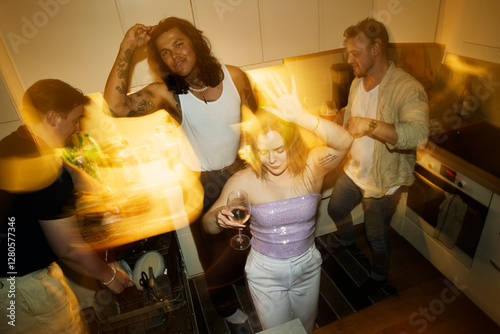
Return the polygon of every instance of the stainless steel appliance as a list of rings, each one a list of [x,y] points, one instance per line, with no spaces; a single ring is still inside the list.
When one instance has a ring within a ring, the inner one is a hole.
[[[406,215],[414,222],[418,222],[424,232],[442,244],[444,250],[452,254],[466,267],[470,268],[479,242],[493,192],[462,174],[450,168],[435,158],[420,151],[415,169],[415,183],[408,191]],[[452,244],[446,239],[440,237],[441,231],[447,231],[449,237],[455,240]],[[452,202],[452,197],[459,196],[459,202]],[[454,224],[447,228],[446,224]]]
[[[431,136],[426,147],[418,151],[415,172],[416,181],[408,190],[406,214],[402,234],[431,262],[447,277],[457,283],[466,284],[470,269],[472,266],[485,224],[489,218],[490,207],[494,193],[500,194],[500,129],[488,123],[475,120],[464,120],[461,125]]]

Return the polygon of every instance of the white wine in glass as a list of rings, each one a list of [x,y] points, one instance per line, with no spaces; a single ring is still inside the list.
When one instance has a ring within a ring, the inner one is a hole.
[[[247,193],[241,190],[235,190],[230,193],[228,197],[227,204],[228,209],[233,213],[233,217],[228,217],[233,221],[241,224],[245,224],[250,217],[251,209]],[[250,238],[242,233],[242,229],[238,229],[238,234],[232,238],[230,243],[233,248],[239,250],[243,250],[247,249],[250,245]]]

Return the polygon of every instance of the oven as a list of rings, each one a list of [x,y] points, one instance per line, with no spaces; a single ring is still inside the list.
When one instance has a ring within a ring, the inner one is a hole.
[[[459,262],[466,268],[470,268],[477,248],[488,212],[488,208],[493,195],[492,191],[450,168],[431,155],[419,151],[415,168],[415,182],[408,190],[406,216],[410,222],[418,226],[418,230],[423,232],[427,241],[418,246],[427,248],[418,250],[423,253],[428,252],[428,257],[431,261],[445,255]]]

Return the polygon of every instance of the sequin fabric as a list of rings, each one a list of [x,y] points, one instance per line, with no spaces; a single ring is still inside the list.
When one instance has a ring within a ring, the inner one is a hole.
[[[315,222],[315,218],[318,205],[321,198],[321,194],[310,194],[289,199],[271,202],[252,206],[251,210],[250,224],[250,228],[252,235],[251,245],[257,251],[262,254],[273,258],[282,259],[290,258],[301,254],[307,250],[314,242]]]

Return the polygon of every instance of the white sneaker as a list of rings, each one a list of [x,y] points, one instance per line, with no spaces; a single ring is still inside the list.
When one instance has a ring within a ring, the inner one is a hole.
[[[238,310],[232,315],[223,319],[233,324],[240,324],[245,323],[248,319],[248,315],[240,309],[236,309]]]

